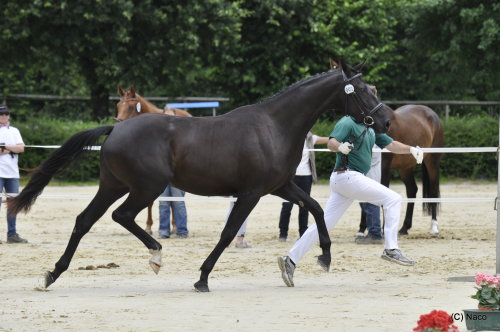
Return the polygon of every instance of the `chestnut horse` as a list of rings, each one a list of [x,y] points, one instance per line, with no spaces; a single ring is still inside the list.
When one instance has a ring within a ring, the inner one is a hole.
[[[116,103],[117,111],[115,121],[120,122],[142,114],[156,113],[174,116],[192,117],[192,115],[186,111],[179,109],[166,106],[163,110],[157,107],[139,94],[136,91],[135,87],[131,86],[126,92],[122,87],[118,86],[118,93],[121,95],[120,100]],[[152,210],[153,202],[148,207],[147,211],[146,232],[152,235],[152,227],[153,223],[152,214]],[[176,225],[172,215],[172,233],[176,233]]]
[[[423,148],[435,148],[444,147],[445,138],[443,125],[438,115],[429,107],[422,105],[406,105],[394,110],[385,106],[391,115],[391,126],[387,134],[396,140],[411,146],[419,146]],[[391,170],[398,170],[406,189],[407,198],[415,198],[418,190],[414,174],[416,163],[415,159],[410,155],[398,155],[390,153],[382,153],[382,159],[381,184],[389,186],[391,175]],[[423,198],[440,198],[439,182],[441,153],[425,153],[422,165],[422,176]],[[431,214],[431,222],[430,233],[436,237],[439,233],[437,218],[439,210],[439,203],[431,203],[423,202],[424,214]],[[399,234],[406,235],[411,227],[414,208],[414,203],[408,203],[405,218]],[[363,213],[358,232],[363,233],[366,229],[366,221]]]
[[[53,270],[46,272],[42,288],[52,285],[68,267],[81,240],[116,200],[129,194],[112,214],[113,220],[135,235],[151,252],[150,265],[156,274],[161,266],[161,244],[135,222],[136,216],[159,196],[169,184],[187,192],[204,196],[233,196],[237,199],[215,247],[202,264],[200,278],[193,286],[200,292],[209,292],[208,277],[220,256],[234,238],[246,218],[264,195],[272,194],[308,209],[315,218],[321,251],[316,262],[328,272],[331,261],[331,243],[320,204],[293,183],[293,177],[302,155],[304,138],[322,113],[329,111],[353,116],[357,121],[373,128],[376,133],[387,132],[390,123],[388,111],[362,80],[360,71],[362,64],[351,68],[341,61],[341,68],[304,79],[259,103],[240,107],[223,115],[212,117],[180,117],[148,114],[117,123],[113,126],[102,126],[76,133],[39,165],[20,194],[8,202],[12,215],[29,210],[53,176],[83,152],[88,150],[103,136],[107,136],[100,150],[100,179],[98,191],[88,206],[78,215],[66,249]]]

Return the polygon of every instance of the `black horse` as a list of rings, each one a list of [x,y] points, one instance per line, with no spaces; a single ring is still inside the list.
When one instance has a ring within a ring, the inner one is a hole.
[[[221,116],[197,118],[170,117],[159,114],[147,114],[110,126],[103,126],[77,133],[71,137],[39,166],[22,192],[8,203],[12,213],[27,212],[55,173],[104,135],[108,136],[102,146],[100,154],[100,180],[98,193],[77,219],[66,250],[55,266],[54,270],[45,274],[45,287],[49,286],[67,269],[81,239],[116,200],[128,193],[128,197],[112,214],[112,218],[142,241],[151,252],[150,265],[157,274],[161,265],[161,245],[134,222],[137,214],[157,198],[168,184],[194,194],[206,196],[236,196],[237,200],[216,246],[201,266],[200,279],[193,285],[197,291],[208,292],[208,277],[219,257],[232,240],[245,219],[263,196],[270,193],[306,208],[311,212],[317,223],[322,254],[318,258],[319,265],[328,271],[331,262],[330,249],[331,242],[325,225],[323,211],[318,203],[293,183],[292,178],[301,157],[305,136],[322,112],[333,110],[352,115],[358,121],[374,128],[376,132],[386,132],[390,126],[389,117],[378,99],[361,79],[361,64],[351,68],[341,61],[341,68],[301,80],[273,96],[257,104],[240,107]]]

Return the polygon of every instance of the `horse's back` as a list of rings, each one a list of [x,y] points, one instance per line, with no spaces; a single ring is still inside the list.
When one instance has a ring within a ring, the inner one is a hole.
[[[424,105],[405,105],[394,110],[394,118],[391,123],[391,127],[387,134],[396,140],[411,146],[419,146],[423,148],[438,147],[444,146],[444,129],[438,115],[430,108]],[[403,169],[413,167],[416,163],[414,159],[411,155],[394,155],[391,164],[391,169]]]
[[[395,139],[409,145],[418,145],[421,147],[432,147],[437,138],[443,136],[443,127],[439,117],[432,109],[424,105],[404,105],[394,111],[395,116],[388,134]]]
[[[159,114],[145,114],[117,124],[102,147],[102,167],[108,168],[113,175],[124,182],[136,181],[130,176],[147,172],[158,179],[166,178],[175,186],[186,191],[201,195],[225,195],[234,193],[234,183],[238,183],[240,188],[245,187],[272,186],[275,180],[270,178],[267,183],[260,180],[272,173],[275,179],[281,177],[283,172],[278,169],[284,162],[274,162],[283,151],[273,151],[277,135],[270,124],[251,112],[245,117],[248,121],[241,121],[241,114],[235,113],[231,115],[214,117],[170,117]]]

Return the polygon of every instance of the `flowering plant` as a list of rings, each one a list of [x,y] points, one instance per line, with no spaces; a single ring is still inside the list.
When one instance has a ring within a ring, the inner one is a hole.
[[[423,332],[457,332],[459,331],[457,326],[453,325],[453,320],[451,316],[447,312],[439,310],[433,310],[432,312],[426,315],[421,315],[418,321],[418,326],[412,330],[414,331]]]
[[[471,298],[478,300],[480,305],[486,308],[494,310],[500,310],[500,277],[497,277],[490,275],[484,273],[478,272],[475,277],[475,284],[480,287],[475,287],[477,291],[475,295],[471,296]]]

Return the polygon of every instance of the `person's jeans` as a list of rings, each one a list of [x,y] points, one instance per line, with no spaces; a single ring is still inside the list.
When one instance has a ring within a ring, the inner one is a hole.
[[[177,235],[188,235],[187,222],[187,213],[185,203],[184,201],[159,201],[159,216],[160,220],[159,225],[159,236],[170,236],[170,209],[172,206],[174,219],[177,229]],[[164,192],[159,197],[184,197],[185,192],[181,190],[171,186],[167,186]]]
[[[279,226],[280,231],[279,238],[287,238],[288,234],[290,218],[292,209],[294,204],[290,202],[283,203],[280,215]],[[307,176],[294,176],[293,180],[295,184],[308,194],[310,194],[313,180],[311,175]],[[301,236],[307,230],[308,226],[308,219],[309,213],[307,209],[299,206],[298,222],[299,226],[299,235]]]
[[[3,191],[4,187],[6,193],[19,193],[19,178],[0,178],[0,191]],[[16,234],[16,216],[11,216],[7,208],[7,217],[8,229],[7,236],[10,236]],[[1,207],[2,198],[0,195],[0,205]]]
[[[382,238],[380,220],[380,207],[369,203],[359,203],[366,217],[366,224],[368,231],[367,236],[371,238],[380,239]]]

